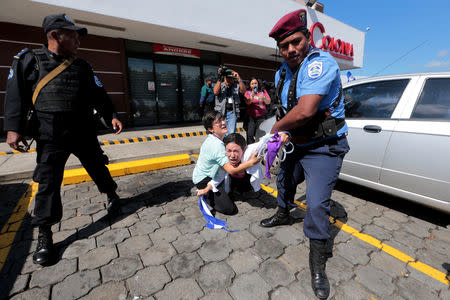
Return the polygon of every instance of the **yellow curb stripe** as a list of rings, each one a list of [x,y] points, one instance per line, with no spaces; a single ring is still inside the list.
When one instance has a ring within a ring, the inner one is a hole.
[[[386,244],[382,243],[382,250],[387,253],[405,263],[407,263],[414,262],[414,258],[413,258],[394,248]]]
[[[340,221],[330,217],[330,220],[332,224],[338,227],[345,232],[381,250],[407,264],[419,271],[447,285],[450,285],[450,281],[449,281],[444,273],[434,268],[423,263],[418,261],[414,261],[414,259],[406,254],[384,243],[369,235],[362,233],[348,225]],[[261,184],[261,188],[267,192],[277,198],[277,191],[265,185]],[[303,210],[306,210],[306,205],[296,200],[293,201]]]
[[[179,154],[181,155],[176,155],[133,161],[111,164],[107,166],[110,172],[112,177],[139,173],[171,167],[185,165],[189,165],[191,162],[190,158],[188,154]],[[63,185],[74,184],[92,180],[84,168],[79,169],[67,170],[64,173]]]
[[[105,145],[109,145],[111,144],[107,141],[103,141],[103,144]]]
[[[408,264],[412,267],[419,271],[420,271],[429,276],[438,280],[447,285],[449,285],[450,283],[445,274],[419,261],[415,261],[417,262],[409,262]]]
[[[135,137],[131,138],[135,143],[138,143],[139,142],[138,138],[133,138]]]
[[[8,255],[10,251],[15,238],[17,232],[27,212],[32,200],[37,190],[38,183],[31,182],[28,187],[26,192],[22,196],[18,202],[13,212],[10,217],[1,230],[0,237],[0,270],[2,269],[6,261]]]

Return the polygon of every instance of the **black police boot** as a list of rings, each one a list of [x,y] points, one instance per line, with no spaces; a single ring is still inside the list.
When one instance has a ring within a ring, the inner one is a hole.
[[[50,264],[54,258],[54,249],[53,245],[51,227],[47,226],[39,226],[38,242],[35,253],[33,255],[33,261],[35,264],[39,264],[43,266]]]
[[[260,226],[265,227],[272,227],[280,225],[286,225],[290,223],[289,209],[281,207],[278,207],[278,211],[271,217],[263,220],[260,222]]]
[[[120,206],[119,203],[120,198],[114,190],[113,192],[107,193],[107,203],[106,208],[109,214],[117,214]]]
[[[318,240],[310,239],[310,245],[309,262],[311,274],[311,280],[312,288],[316,296],[320,299],[327,299],[329,295],[330,291],[330,287],[328,279],[325,271],[327,259],[332,256],[331,251],[332,243],[328,240]]]

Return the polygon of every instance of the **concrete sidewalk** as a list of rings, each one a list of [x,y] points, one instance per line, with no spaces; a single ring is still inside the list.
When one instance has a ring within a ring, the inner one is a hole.
[[[172,138],[113,145],[103,145],[102,148],[109,158],[111,163],[123,162],[141,159],[171,155],[186,153],[191,154],[198,153],[201,145],[205,139],[205,135],[192,136],[187,137]],[[29,153],[0,155],[0,181],[31,178],[36,162],[36,152]],[[99,141],[108,141],[120,139],[128,139],[144,137],[165,135],[180,134],[205,131],[204,127],[199,124],[180,127],[176,125],[168,126],[140,127],[132,128],[128,128],[119,135],[111,134],[105,134],[97,136]],[[66,165],[66,169],[80,168],[81,164],[75,156],[71,155]],[[5,152],[12,150],[4,141],[0,143],[0,152]],[[243,123],[238,123],[236,127],[241,128]],[[36,144],[34,142],[31,149],[35,148]]]

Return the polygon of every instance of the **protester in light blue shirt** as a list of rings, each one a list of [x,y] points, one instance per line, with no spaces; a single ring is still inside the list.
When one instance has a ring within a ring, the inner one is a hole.
[[[199,156],[193,172],[193,182],[198,189],[204,189],[211,180],[215,178],[218,172],[221,167],[230,174],[237,174],[254,165],[260,161],[256,152],[248,161],[236,166],[230,163],[226,154],[225,147],[223,139],[228,131],[226,123],[223,116],[220,112],[212,111],[205,114],[202,120],[204,126],[210,133],[204,142],[201,147]],[[229,215],[237,213],[237,207],[225,191],[224,185],[217,186],[218,192],[214,192],[210,191],[207,195],[207,202],[216,211]]]

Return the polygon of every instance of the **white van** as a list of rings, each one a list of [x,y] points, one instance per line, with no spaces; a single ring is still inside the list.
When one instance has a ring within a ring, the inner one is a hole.
[[[378,190],[450,213],[450,71],[440,73],[420,73],[367,78],[344,84],[344,100],[346,104],[346,120],[349,127],[348,141],[351,149],[344,159],[340,179]]]

